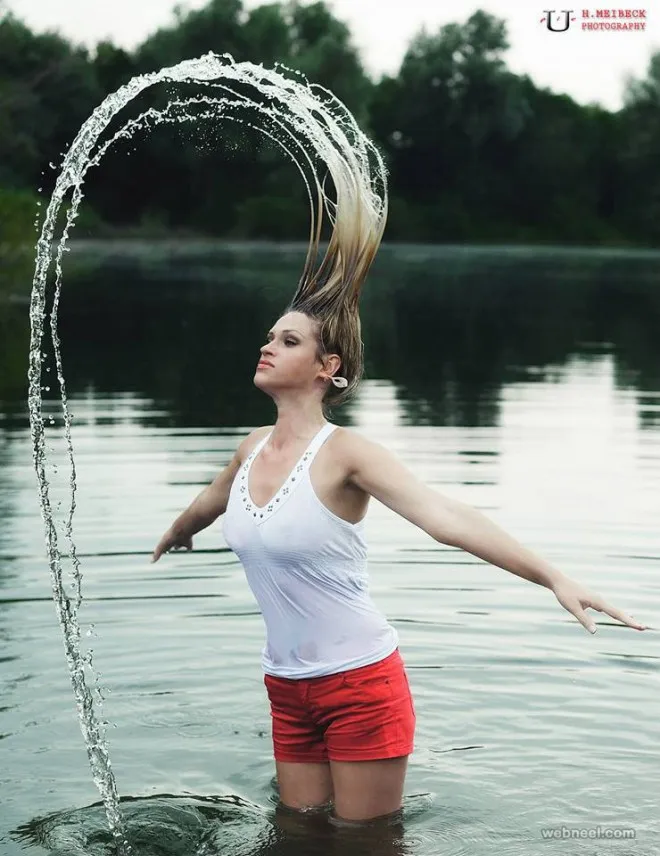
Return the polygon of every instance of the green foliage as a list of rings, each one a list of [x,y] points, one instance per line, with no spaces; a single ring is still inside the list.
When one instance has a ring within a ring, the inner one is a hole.
[[[124,50],[115,46],[111,43],[105,41],[98,44],[92,62],[93,69],[102,94],[112,93],[133,77],[137,69],[134,58]]]
[[[18,290],[22,293],[27,293],[34,252],[35,234],[33,223],[37,209],[37,199],[25,191],[8,190],[0,188],[0,304],[4,303],[10,293]]]
[[[436,36],[423,32],[414,38],[405,56],[397,79],[383,78],[374,101],[372,119],[377,136],[386,141],[394,186],[400,188],[410,202],[416,202],[426,210],[420,238],[424,240],[468,239],[484,218],[498,220],[511,192],[507,178],[516,141],[529,119],[530,107],[522,81],[506,70],[502,56],[507,47],[503,23],[482,12],[475,12],[463,26],[455,24],[445,25]]]
[[[637,235],[649,239],[656,245],[660,242],[660,171],[658,167],[658,154],[660,143],[660,51],[651,57],[647,78],[643,80],[630,80],[626,90],[625,105],[620,115],[622,124],[628,129],[628,133],[621,135],[618,165],[620,172],[619,188],[625,222],[620,215],[616,218],[622,226],[631,226]]]
[[[57,160],[60,154],[72,140],[80,125],[100,99],[100,89],[86,50],[71,45],[57,34],[36,35],[10,14],[0,20],[0,185],[36,187],[39,176],[50,160]]]
[[[290,2],[287,7],[287,19],[290,25],[292,36],[291,54],[288,65],[303,72],[310,81],[324,86],[348,106],[362,125],[367,120],[366,105],[372,85],[364,71],[357,51],[352,43],[350,33],[345,24],[335,19],[322,1],[303,6],[300,2]]]
[[[350,32],[324,2],[274,1],[246,11],[241,0],[211,0],[199,10],[177,9],[171,24],[156,31],[131,53],[104,40],[91,54],[54,34],[35,34],[10,14],[0,14],[0,187],[33,190],[53,176],[48,162],[57,163],[85,119],[100,102],[136,74],[155,70],[211,51],[270,66],[280,62],[330,90],[352,110],[361,126],[378,142],[390,170],[391,207],[385,239],[413,241],[510,241],[657,244],[660,239],[660,169],[655,155],[660,149],[660,52],[652,58],[646,80],[629,81],[624,109],[615,113],[537,87],[528,77],[513,74],[506,66],[508,43],[505,22],[481,10],[434,33],[422,31],[412,39],[398,73],[373,82],[366,74]],[[76,234],[112,229],[160,235],[175,230],[245,238],[306,239],[308,224],[307,202],[299,176],[279,150],[242,124],[209,122],[156,128],[112,149],[86,183],[86,200]],[[138,98],[114,122],[113,129],[149,105],[163,106],[172,95],[191,90],[165,85]]]
[[[290,24],[285,17],[280,3],[270,3],[251,9],[243,28],[244,41],[248,47],[248,55],[246,59],[256,58],[265,65],[272,66],[277,62],[286,64],[286,60],[291,57],[293,36]]]
[[[136,52],[136,63],[140,72],[157,70],[164,66],[174,65],[185,58],[196,57],[209,52],[222,53],[229,52],[239,60],[245,44],[243,36],[241,19],[243,10],[241,0],[210,0],[205,7],[185,12],[180,6],[175,11],[175,22],[172,26],[160,29],[143,43]]]

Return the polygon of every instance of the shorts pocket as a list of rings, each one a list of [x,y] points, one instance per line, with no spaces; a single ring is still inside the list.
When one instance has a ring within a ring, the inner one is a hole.
[[[413,717],[416,717],[415,705],[407,673],[404,668],[403,674],[405,679],[405,684],[407,688],[408,696],[411,709]]]
[[[393,694],[392,682],[390,676],[382,673],[375,673],[363,672],[359,669],[357,670],[351,670],[343,673],[341,685],[342,687],[371,698],[375,696],[387,699],[392,698]]]

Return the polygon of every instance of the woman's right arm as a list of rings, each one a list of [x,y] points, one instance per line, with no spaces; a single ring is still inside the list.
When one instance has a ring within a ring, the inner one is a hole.
[[[269,427],[256,429],[241,442],[230,462],[208,486],[198,495],[184,512],[173,522],[156,547],[152,556],[151,563],[157,561],[164,552],[176,547],[185,547],[192,550],[192,536],[207,527],[226,511],[231,487],[234,479],[246,455],[247,450],[260,438],[264,430],[271,430]]]

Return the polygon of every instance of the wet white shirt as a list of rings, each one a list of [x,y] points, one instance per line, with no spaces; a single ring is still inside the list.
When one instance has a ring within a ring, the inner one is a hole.
[[[263,507],[256,506],[249,495],[248,478],[251,464],[271,435],[264,437],[248,457],[234,479],[223,521],[223,531],[226,542],[239,558],[266,624],[266,642],[262,651],[262,665],[265,673],[288,678],[308,678],[330,674],[377,662],[392,653],[399,644],[397,632],[373,603],[368,591],[367,544],[363,534],[364,520],[354,525],[338,517],[319,501],[311,483],[309,469],[318,449],[337,426],[327,422],[314,438],[276,495]]]

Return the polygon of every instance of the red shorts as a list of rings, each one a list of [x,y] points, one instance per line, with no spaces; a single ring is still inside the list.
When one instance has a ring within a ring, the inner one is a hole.
[[[377,663],[325,676],[302,679],[292,679],[264,674],[264,680],[271,706],[272,734],[276,761],[307,762],[375,760],[406,755],[412,753],[416,717],[414,705],[404,664],[397,648],[392,654]]]

